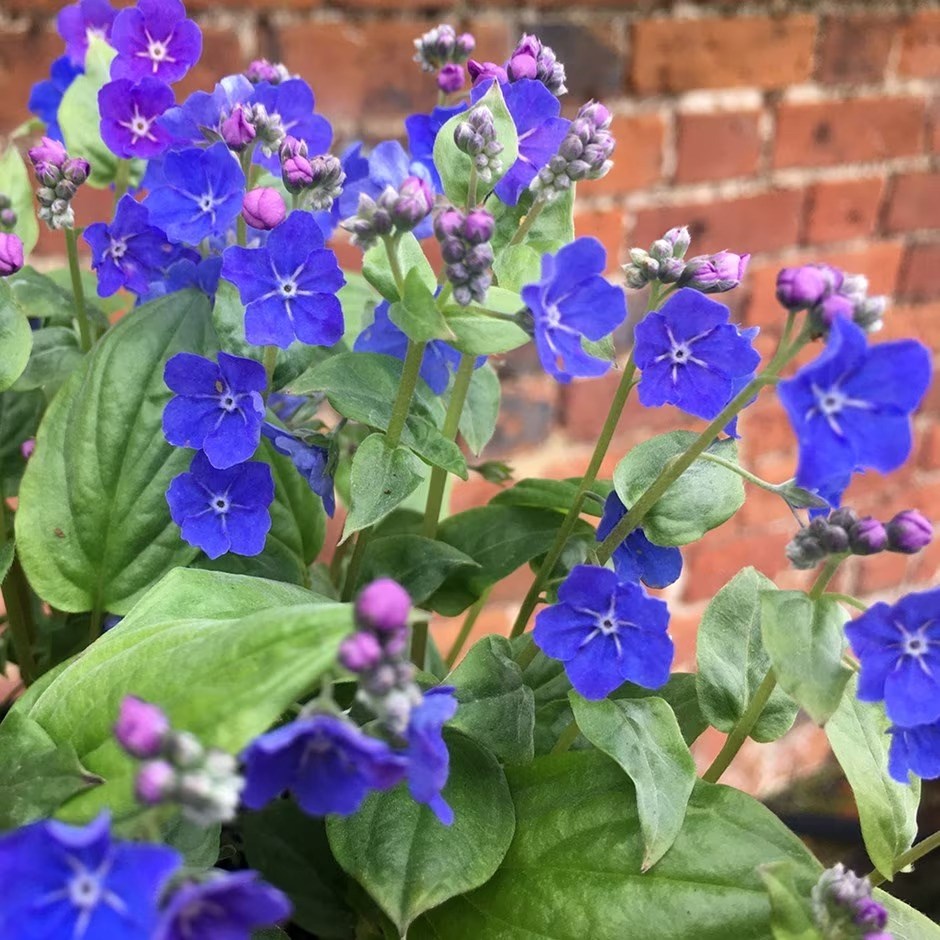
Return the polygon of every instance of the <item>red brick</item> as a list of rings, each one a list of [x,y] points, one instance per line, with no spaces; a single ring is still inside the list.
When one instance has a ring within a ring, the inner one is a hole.
[[[907,249],[903,266],[899,293],[908,300],[923,300],[940,297],[940,242],[910,245]],[[938,346],[931,347],[936,351]]]
[[[461,24],[461,29],[465,29],[473,35],[476,41],[473,57],[480,61],[504,61],[513,47],[517,37],[515,30],[505,17],[491,16],[474,17]]]
[[[889,209],[886,221],[886,230],[892,233],[924,228],[940,228],[940,172],[923,172],[906,174],[895,178],[893,182]]]
[[[708,18],[691,20],[657,19],[641,20],[634,24],[632,35],[632,81],[634,90],[642,93],[675,92],[708,88],[755,86],[763,88],[778,88],[807,80],[811,74],[817,21],[813,15],[797,15],[782,18],[752,17]]]
[[[868,237],[874,233],[883,186],[882,178],[822,182],[810,187],[806,211],[807,219],[803,241],[812,244]]]
[[[897,20],[893,17],[864,14],[826,17],[822,29],[822,40],[819,48],[816,78],[825,83],[860,83],[880,81],[883,77],[897,28]]]
[[[33,83],[48,77],[48,71],[51,61],[62,53],[62,41],[55,33],[33,30],[23,33],[6,32],[0,28],[0,85],[6,92],[0,99],[0,135],[4,135],[23,122],[27,118],[26,103],[30,87]]]
[[[605,16],[595,16],[587,22],[560,21],[548,18],[540,21],[535,31],[543,42],[554,50],[558,58],[566,67],[568,95],[562,104],[574,109],[581,103],[589,99],[608,100],[622,91],[625,81],[625,60],[621,51],[615,23]]]
[[[743,253],[779,250],[797,242],[803,196],[802,190],[781,189],[750,196],[701,204],[693,203],[639,210],[630,240],[631,245],[647,246],[671,227],[678,225],[689,225],[693,238],[691,254],[700,254],[726,249]]]
[[[665,132],[663,115],[650,113],[630,116],[615,116],[610,127],[616,142],[611,171],[599,181],[585,183],[579,190],[579,195],[619,195],[631,192],[656,183],[661,179],[662,167],[662,154]]]
[[[607,273],[616,273],[624,259],[624,239],[625,231],[622,211],[618,210],[592,210],[575,213],[575,232],[579,236],[592,236],[601,241],[607,251]]]
[[[738,111],[734,112],[702,114],[688,113],[678,115],[676,182],[683,183],[718,180],[755,174],[758,169],[762,145],[759,126],[760,111]]]
[[[796,166],[820,166],[859,162],[868,162],[920,153],[923,149],[925,101],[911,96],[890,98],[863,98],[824,103],[782,103],[778,109],[776,138],[773,162],[775,167]]]
[[[878,333],[878,341],[902,339],[912,337],[917,338],[936,353],[940,353],[940,302],[923,304],[907,304],[892,306],[885,318],[884,329]],[[937,441],[940,445],[940,434],[936,434]],[[940,469],[939,464],[935,469]]]
[[[933,78],[940,77],[940,10],[925,10],[911,16],[906,22],[902,30],[901,52],[898,64],[899,75],[924,78]]]
[[[337,6],[344,9],[353,10],[379,10],[397,12],[404,10],[410,11],[437,10],[447,10],[455,6],[456,0],[340,0]],[[415,34],[420,36],[420,32]]]
[[[927,113],[927,132],[928,136],[927,145],[927,149],[929,153],[936,153],[940,148],[940,96],[936,96],[928,102]]]
[[[869,594],[899,588],[904,581],[910,564],[910,556],[885,552],[877,555],[864,558],[859,566],[856,590],[858,594],[863,597]]]

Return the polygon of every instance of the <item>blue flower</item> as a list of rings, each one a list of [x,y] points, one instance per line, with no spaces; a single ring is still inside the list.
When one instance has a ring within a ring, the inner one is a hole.
[[[536,346],[543,368],[561,382],[567,383],[575,376],[601,376],[609,370],[611,362],[592,357],[582,347],[582,336],[595,342],[610,334],[622,324],[626,316],[626,301],[622,290],[606,281],[602,275],[606,265],[606,253],[600,242],[593,238],[582,237],[560,249],[556,255],[542,255],[541,282],[523,287],[521,294],[533,317]],[[533,82],[554,100],[541,83]]]
[[[168,85],[156,79],[145,78],[136,83],[124,78],[110,82],[102,87],[97,95],[101,119],[101,136],[108,148],[119,157],[148,159],[158,155],[166,149],[171,139],[169,133],[159,125],[158,118],[174,104],[174,94]]]
[[[453,107],[435,107],[430,114],[412,114],[405,120],[409,149],[413,160],[423,165],[428,171],[432,184],[437,192],[443,192],[443,185],[437,169],[433,161],[433,149],[437,135],[444,124],[453,116],[466,110],[467,106],[464,101]]]
[[[245,327],[247,342],[258,345],[275,345],[285,349],[296,339],[311,345],[332,346],[342,338],[344,327],[342,309],[336,293],[345,282],[334,253],[325,248],[322,233],[310,213],[295,211],[269,234],[265,247],[250,249],[234,246],[227,249],[223,256],[222,276],[238,286],[241,299],[246,306]]]
[[[658,688],[667,681],[673,656],[673,643],[667,632],[669,613],[666,603],[648,596],[639,584],[621,581],[612,570],[581,564],[573,569],[558,591],[558,602],[538,613],[532,639],[547,656],[563,661],[569,679],[574,688],[588,699],[603,699],[626,680],[648,688]]]
[[[367,735],[346,720],[330,715],[316,715],[299,719],[256,738],[242,754],[247,782],[241,797],[244,805],[252,809],[260,809],[284,791],[289,790],[306,813],[318,816],[332,814],[349,815],[357,811],[369,791],[390,789],[405,777],[405,761],[384,742]]]
[[[169,244],[163,231],[150,224],[148,210],[128,194],[119,201],[112,223],[94,223],[86,228],[83,236],[92,249],[92,266],[98,277],[98,294],[103,297],[112,295],[122,287],[139,294],[146,293],[152,280],[158,276],[165,263]]]
[[[36,83],[31,90],[28,105],[30,111],[46,124],[45,136],[61,142],[63,138],[58,121],[58,111],[63,97],[75,78],[84,73],[84,67],[74,64],[68,56],[61,56],[53,62],[50,71],[50,78]]]
[[[297,413],[302,406],[310,400],[306,395],[293,395],[281,392],[271,392],[268,398],[268,406],[283,422],[289,422]]]
[[[453,810],[443,798],[441,794],[449,776],[449,754],[442,735],[442,727],[456,712],[457,704],[452,687],[439,686],[425,692],[421,703],[412,709],[406,734],[407,741],[406,756],[409,787],[412,797],[418,802],[427,804],[443,824],[451,825],[454,818]]]
[[[215,469],[201,450],[195,456],[189,470],[172,479],[166,495],[172,520],[181,528],[182,539],[199,548],[212,560],[230,551],[239,555],[252,556],[262,553],[271,522],[269,507],[274,498],[274,484],[270,467],[264,462],[246,462],[224,470]]]
[[[889,752],[889,770],[891,777],[901,783],[909,784],[909,772],[924,779],[935,779],[940,777],[940,721],[909,728],[896,726],[889,729],[892,736]]]
[[[111,44],[118,53],[111,66],[111,78],[127,78],[135,81],[149,76],[171,84],[179,81],[198,60],[202,50],[202,35],[198,26],[186,17],[185,8],[181,0],[138,0],[136,7],[120,11],[115,18],[111,30]]]
[[[931,379],[931,358],[928,349],[913,339],[868,346],[862,329],[845,317],[834,318],[826,348],[816,360],[798,371],[794,377],[779,384],[778,393],[797,436],[800,452],[795,484],[813,491],[831,493],[854,471],[868,467],[885,474],[904,464],[912,448],[911,415],[922,399]]]
[[[509,205],[515,205],[541,168],[556,154],[570,124],[568,120],[560,117],[560,101],[539,81],[532,78],[501,85],[506,105],[517,128],[519,156],[493,190],[501,201]],[[475,104],[489,89],[491,82],[483,82],[472,89],[471,97]]]
[[[103,814],[83,828],[49,820],[28,825],[0,837],[0,882],[3,886],[3,902],[0,906],[0,938],[67,938],[71,940],[136,940],[150,936],[157,919],[157,902],[163,886],[182,860],[176,851],[161,845],[124,843],[111,841],[109,817]]]
[[[263,82],[254,87],[250,103],[263,105],[269,116],[278,116],[286,134],[307,143],[311,155],[326,154],[329,150],[333,136],[332,127],[327,119],[314,112],[315,102],[314,94],[308,83],[299,78],[292,78],[278,84]],[[275,174],[280,174],[280,160],[276,153],[268,157],[263,156],[259,148],[255,155],[255,162],[263,165]]]
[[[205,150],[192,148],[167,153],[162,161],[162,182],[149,193],[144,203],[151,212],[152,221],[161,228],[175,241],[196,244],[210,236],[224,234],[233,224],[242,206],[246,179],[237,160],[224,143],[219,142]]]
[[[650,408],[670,403],[691,414],[708,419],[715,418],[728,403],[752,378],[761,358],[752,345],[759,328],[742,330],[729,322],[730,312],[726,306],[711,300],[695,290],[683,289],[669,299],[660,310],[649,313],[635,326],[635,361],[642,374],[638,390],[641,403]]]
[[[182,105],[171,108],[160,118],[159,123],[172,137],[176,145],[202,146],[208,140],[220,140],[220,126],[223,119],[229,116],[234,108],[249,101],[256,88],[243,74],[226,76],[215,87],[214,92],[197,91],[189,95]]]
[[[663,588],[675,582],[682,572],[682,556],[679,548],[658,546],[648,539],[642,529],[634,529],[614,551],[611,557],[617,575],[624,581],[642,582],[652,588]],[[597,530],[597,541],[603,541],[626,514],[626,509],[616,492],[612,491],[606,499],[602,518]]]
[[[165,281],[168,294],[188,288],[199,290],[211,298],[215,296],[221,275],[222,261],[221,256],[211,256],[197,261],[189,258],[182,258],[172,263],[166,270]]]
[[[106,40],[110,37],[112,25],[116,15],[116,11],[107,0],[81,0],[63,8],[59,13],[57,19],[57,30],[66,43],[66,54],[74,65],[83,68],[89,44],[89,37],[94,36]]]
[[[176,394],[166,405],[163,415],[163,431],[168,442],[174,446],[199,448],[204,451],[211,465],[218,469],[226,469],[251,458],[258,447],[265,410],[262,394],[267,385],[264,367],[254,360],[235,356],[222,352],[218,353],[218,364],[195,354],[180,352],[168,360],[164,372],[165,384]]]
[[[243,940],[250,940],[253,931],[272,926],[288,917],[292,909],[289,899],[279,890],[261,880],[257,872],[251,871],[224,872],[214,869],[207,880],[187,883],[175,891],[163,912],[153,940]]]
[[[327,514],[332,517],[335,511],[335,503],[333,478],[329,471],[329,452],[328,448],[307,443],[299,439],[295,435],[268,422],[263,422],[261,431],[270,440],[275,450],[291,459],[296,469],[307,482],[313,492],[320,497]]]
[[[909,594],[893,605],[879,601],[845,627],[846,634],[861,663],[859,677],[858,698],[864,701],[878,701],[884,699],[887,716],[896,724],[905,727],[927,724],[940,720],[940,588],[929,591]]]

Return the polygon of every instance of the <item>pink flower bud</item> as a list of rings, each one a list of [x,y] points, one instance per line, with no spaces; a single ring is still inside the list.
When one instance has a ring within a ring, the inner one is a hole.
[[[340,663],[351,672],[363,672],[373,669],[378,663],[382,654],[382,650],[378,640],[374,634],[363,631],[358,631],[341,642],[338,656]]]
[[[260,230],[271,230],[283,221],[286,216],[286,208],[283,198],[277,190],[269,187],[262,187],[249,191],[246,195],[243,202],[242,215],[248,225]]]
[[[142,765],[135,780],[135,795],[138,801],[146,805],[156,805],[165,801],[175,789],[176,779],[176,773],[173,767],[167,762],[163,760],[149,761]]]
[[[439,72],[437,78],[437,83],[440,90],[446,94],[452,94],[460,91],[463,87],[465,82],[466,74],[463,66],[455,63],[450,63],[442,67]]]
[[[0,232],[0,278],[11,275],[22,269],[24,262],[24,250],[22,241],[16,234]]]
[[[121,703],[119,716],[114,728],[115,737],[120,746],[131,755],[140,758],[156,757],[161,751],[170,726],[167,716],[159,707],[133,696],[125,696]]]
[[[384,578],[377,580],[366,586],[358,596],[355,607],[355,611],[358,622],[363,626],[379,632],[391,632],[399,630],[407,624],[411,608],[411,598],[401,585],[391,579]]]

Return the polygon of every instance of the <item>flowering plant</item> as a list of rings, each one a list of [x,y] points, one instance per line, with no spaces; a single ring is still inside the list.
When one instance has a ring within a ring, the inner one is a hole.
[[[443,25],[416,40],[417,64],[437,77],[439,107],[407,119],[407,149],[397,140],[330,153],[334,134],[306,82],[265,60],[181,100],[173,87],[200,58],[201,33],[178,0],[144,0],[117,13],[106,0],[77,0],[58,18],[66,52],[31,96],[31,181],[15,141],[0,160],[0,577],[6,611],[2,647],[25,687],[0,722],[0,939],[163,940],[298,937],[521,938],[538,937],[932,938],[940,929],[879,888],[940,843],[940,833],[915,841],[920,778],[940,777],[940,588],[869,606],[829,587],[846,557],[924,549],[933,527],[915,508],[882,522],[840,504],[853,473],[897,470],[912,451],[912,416],[931,382],[931,354],[917,341],[872,342],[886,307],[861,278],[821,264],[782,270],[777,285],[782,325],[769,359],[718,298],[745,277],[748,254],[687,257],[691,236],[682,227],[631,253],[622,287],[597,239],[573,234],[574,193],[609,171],[614,148],[609,111],[593,100],[564,118],[565,68],[535,36],[523,36],[506,63],[475,62],[473,37]],[[855,795],[872,875],[823,867],[777,817],[745,793],[717,784],[747,738],[769,743],[787,734],[800,708],[824,728]],[[505,465],[478,461],[499,416],[498,357],[533,341],[541,367],[558,382],[621,374],[590,463],[576,480],[513,479]],[[783,590],[749,567],[712,598],[698,632],[697,673],[674,672],[667,587],[682,573],[682,549],[742,509],[746,482],[782,498],[796,517],[787,555],[796,569],[819,569],[809,590]],[[737,418],[761,393],[775,391],[792,425],[800,458],[794,480],[768,483],[739,463]],[[636,445],[601,479],[615,427],[634,388],[643,407],[669,407],[707,422],[702,431],[674,430]],[[466,642],[494,584],[527,565],[533,576],[511,634]],[[448,514],[447,479],[475,474],[507,484],[486,506]],[[38,238],[38,221],[63,233],[69,268],[41,273],[25,263]],[[79,219],[72,200],[83,185],[114,192],[110,220]],[[427,629],[431,613],[467,617],[454,645],[441,652]],[[699,778],[689,747],[711,725],[727,738]],[[316,562],[338,503],[346,521],[328,564]],[[362,252],[361,273],[342,269],[333,248],[344,237]]]

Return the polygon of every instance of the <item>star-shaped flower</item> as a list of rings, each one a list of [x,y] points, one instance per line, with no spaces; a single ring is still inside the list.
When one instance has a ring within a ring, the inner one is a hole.
[[[270,117],[278,117],[285,134],[305,142],[311,155],[325,154],[329,151],[333,136],[332,126],[326,118],[315,112],[315,96],[308,83],[301,78],[291,78],[277,84],[262,82],[255,86],[250,100],[253,105],[262,105]],[[280,173],[280,162],[277,152],[266,158],[258,148],[254,160],[276,174]]]
[[[892,736],[889,752],[889,772],[893,779],[905,784],[909,783],[909,774],[913,773],[923,779],[940,779],[940,721],[908,728],[896,726],[889,729]]]
[[[111,34],[112,25],[116,15],[116,11],[107,0],[80,0],[63,8],[59,13],[57,19],[58,32],[66,42],[66,53],[73,65],[83,69],[89,44],[89,38],[93,36],[107,40]]]
[[[119,157],[148,159],[162,153],[171,141],[169,133],[160,126],[157,119],[174,104],[174,94],[167,84],[155,79],[145,77],[135,84],[127,79],[118,79],[103,86],[98,95],[102,138],[109,149]]]
[[[181,0],[138,0],[137,6],[119,11],[111,27],[111,43],[118,53],[111,66],[111,78],[127,78],[135,81],[148,76],[171,84],[179,81],[199,58],[202,50],[202,35],[198,26],[186,16],[185,8]]]
[[[169,109],[158,122],[171,136],[175,146],[202,146],[207,140],[218,141],[221,137],[221,123],[237,108],[247,103],[254,93],[256,87],[243,75],[229,75],[220,81],[212,92],[196,91],[189,95],[183,104]]]

